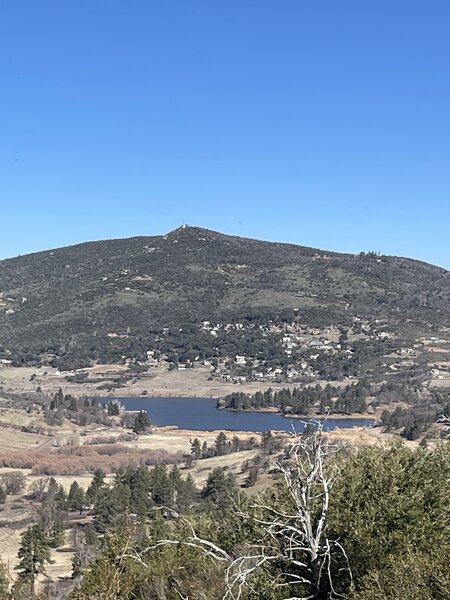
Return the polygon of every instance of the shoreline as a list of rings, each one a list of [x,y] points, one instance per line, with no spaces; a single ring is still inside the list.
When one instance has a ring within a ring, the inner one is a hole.
[[[224,407],[217,407],[217,410],[225,410],[238,413],[260,413],[277,414],[286,419],[292,419],[310,421],[318,420],[322,421],[331,420],[371,420],[375,422],[379,420],[379,416],[373,413],[353,413],[345,414],[341,413],[329,414],[312,414],[308,415],[290,414],[285,414],[275,407],[271,407],[250,409],[237,409]]]

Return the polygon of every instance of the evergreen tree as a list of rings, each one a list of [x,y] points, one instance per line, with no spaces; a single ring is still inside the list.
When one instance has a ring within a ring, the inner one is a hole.
[[[85,502],[85,495],[83,489],[79,485],[77,481],[74,481],[71,486],[69,492],[67,499],[67,509],[75,511],[79,511],[81,515]]]
[[[188,510],[197,498],[198,492],[191,474],[188,474],[186,478],[180,482],[176,499],[176,504],[180,512]]]
[[[111,489],[102,487],[97,496],[94,508],[94,524],[95,530],[101,533],[105,533],[110,528],[124,522],[127,518],[131,497],[130,488],[119,480]]]
[[[61,407],[64,403],[64,395],[61,387],[58,391],[54,396],[54,403],[56,408]]]
[[[152,497],[153,501],[160,506],[167,506],[171,504],[173,500],[173,491],[174,491],[168,476],[166,466],[161,464],[157,464],[150,473]]]
[[[61,485],[56,484],[57,486],[56,490],[54,495],[55,505],[59,510],[66,510],[67,506],[67,495],[65,491],[63,486]]]
[[[35,525],[30,527],[22,535],[22,541],[18,553],[19,563],[15,568],[19,571],[18,578],[30,586],[31,598],[35,598],[35,582],[38,575],[45,572],[45,565],[53,562],[51,559],[48,541],[40,525]]]
[[[64,524],[61,513],[56,504],[55,497],[48,496],[39,508],[38,511],[39,520],[38,522],[48,540],[49,546],[53,548],[56,548],[62,545],[64,541]]]
[[[182,482],[182,478],[180,470],[177,465],[173,465],[169,473],[169,478],[171,483],[174,488],[174,489],[178,491],[181,483]]]
[[[90,525],[88,525],[84,530],[86,543],[87,545],[95,547],[97,544],[97,535],[94,528]]]
[[[218,505],[225,507],[228,503],[230,498],[236,489],[236,479],[232,472],[227,473],[223,467],[214,468],[208,476],[207,480],[201,494],[204,499],[208,499]]]
[[[55,499],[58,489],[58,485],[54,477],[50,477],[48,481],[47,492],[47,499]]]
[[[86,501],[88,505],[94,504],[96,499],[99,492],[105,485],[105,472],[100,468],[95,470],[93,478],[90,484],[87,489],[86,494]]]
[[[135,467],[130,466],[122,470],[117,474],[116,483],[119,482],[127,487],[129,491],[129,511],[136,514],[142,518],[146,517],[152,505],[151,492],[151,477],[147,467],[143,466]]]
[[[107,412],[109,416],[118,416],[120,413],[119,406],[117,402],[115,402],[110,401],[107,405]]]
[[[263,432],[261,436],[261,445],[263,449],[264,452],[268,454],[272,454],[276,449],[277,445],[277,441],[270,430],[269,431]]]
[[[140,411],[138,415],[136,417],[134,422],[133,429],[134,433],[138,434],[145,433],[149,427],[150,426],[150,422],[147,413],[143,411]]]
[[[202,451],[200,442],[198,438],[195,438],[191,443],[191,453],[194,456],[195,460],[199,460],[201,457]]]
[[[64,534],[65,532],[64,523],[60,514],[56,513],[52,522],[48,538],[50,548],[58,548],[64,544]]]
[[[78,405],[76,397],[70,396],[70,400],[68,410],[72,412],[77,412],[78,410]],[[66,397],[66,401],[68,399],[67,395]]]
[[[203,458],[207,458],[209,453],[208,450],[208,446],[206,441],[204,441],[202,445],[202,453],[201,457]]]
[[[215,445],[217,456],[222,456],[226,453],[227,437],[225,433],[224,432],[220,432],[217,437],[215,441]]]

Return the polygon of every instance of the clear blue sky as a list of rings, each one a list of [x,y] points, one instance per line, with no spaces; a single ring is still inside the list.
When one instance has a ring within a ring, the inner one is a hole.
[[[343,251],[372,250],[420,258],[450,268],[450,2],[446,0],[339,0],[0,0],[0,258],[87,240],[167,232],[185,222],[238,235],[290,242]]]

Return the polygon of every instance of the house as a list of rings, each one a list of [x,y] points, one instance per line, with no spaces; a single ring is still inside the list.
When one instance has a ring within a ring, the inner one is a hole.
[[[235,360],[235,361],[237,365],[245,365],[246,363],[246,357],[243,355],[236,355]]]
[[[264,373],[261,371],[252,370],[252,377],[255,379],[262,379],[264,377]]]

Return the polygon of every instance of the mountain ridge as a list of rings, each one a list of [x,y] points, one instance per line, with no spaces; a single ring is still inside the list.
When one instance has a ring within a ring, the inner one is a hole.
[[[163,235],[92,241],[16,257],[0,261],[0,352],[38,355],[71,348],[98,360],[102,344],[109,345],[108,334],[125,332],[131,342],[155,334],[164,327],[174,328],[211,319],[218,321],[256,318],[269,319],[283,310],[293,310],[307,323],[314,325],[337,324],[349,326],[354,318],[378,319],[406,338],[450,325],[450,271],[415,259],[369,253],[349,254],[278,242],[271,242],[230,235],[198,227],[182,226]]]
[[[406,260],[436,268],[448,273],[450,270],[442,265],[432,263],[420,258],[408,256],[384,254],[379,252],[364,250],[357,252],[347,252],[336,250],[330,250],[313,246],[306,246],[302,244],[292,242],[272,240],[267,240],[226,233],[194,225],[181,225],[163,234],[149,235],[142,234],[138,235],[115,238],[108,238],[97,240],[87,240],[56,247],[52,247],[33,251],[6,257],[0,259],[0,264],[6,262],[39,255],[44,255],[48,253],[100,244],[117,243],[130,241],[158,239],[165,238],[169,236],[175,236],[187,230],[192,232],[212,234],[235,240],[248,240],[261,243],[296,248],[302,248],[307,250],[330,255],[341,256],[355,256],[372,253],[385,257]]]

